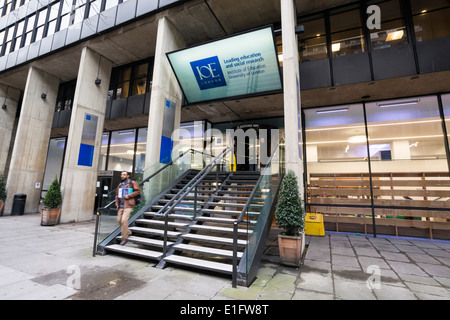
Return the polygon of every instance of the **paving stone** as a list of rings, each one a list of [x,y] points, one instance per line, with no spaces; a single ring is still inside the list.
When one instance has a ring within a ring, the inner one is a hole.
[[[380,253],[386,260],[399,261],[404,262],[408,262],[410,261],[408,257],[408,256],[404,255],[406,254],[393,252],[385,251],[381,251]]]
[[[297,289],[294,294],[294,295],[291,300],[334,300],[334,295],[320,292],[305,290],[301,289]]]
[[[354,267],[359,267],[359,265],[358,261],[356,257],[345,256],[341,255],[334,255],[333,253],[332,260],[332,264],[335,265],[350,267],[356,268]]]
[[[445,298],[450,299],[450,291],[440,286],[433,286],[416,283],[410,282],[405,282],[408,287],[414,292],[418,292],[443,297],[447,297]]]
[[[388,263],[397,273],[402,274],[409,274],[423,276],[427,276],[427,274],[421,269],[417,266],[411,263],[400,262],[394,261],[389,261]]]
[[[309,290],[322,292],[330,294],[333,294],[333,282],[332,275],[328,273],[325,274],[313,272],[305,272],[301,274],[296,286],[297,288]]]
[[[378,299],[381,300],[417,300],[417,298],[414,294],[409,288],[387,285],[382,283],[380,289],[374,289],[373,291]]]
[[[335,293],[336,299],[353,300],[375,300],[376,298],[374,294],[371,289],[366,286],[366,282],[360,282],[345,280],[335,279]]]
[[[419,263],[418,262],[418,266],[422,268],[424,270],[429,274],[433,276],[446,277],[450,277],[450,268],[446,266],[433,264]]]
[[[370,257],[360,256],[358,259],[362,266],[364,270],[367,270],[369,266],[376,266],[382,269],[389,269],[390,271],[390,266],[386,263],[384,259],[378,258],[374,258]]]

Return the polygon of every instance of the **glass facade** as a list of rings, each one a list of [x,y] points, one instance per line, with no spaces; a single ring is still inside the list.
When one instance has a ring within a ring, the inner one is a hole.
[[[1,46],[0,55],[6,55],[34,42],[54,34],[59,31],[75,25],[92,16],[126,1],[127,0],[58,0],[56,1],[49,1],[48,5],[41,9],[35,14],[31,14],[26,17],[22,18],[6,28],[0,30],[0,44]],[[31,0],[0,0],[0,15],[3,16],[17,9]]]
[[[66,138],[58,138],[54,139],[51,139],[49,145],[48,154],[45,173],[42,187],[42,191],[45,192],[47,191],[55,177],[57,177],[59,182],[61,182],[61,173],[63,164],[65,148],[66,144]]]
[[[310,212],[323,212],[328,230],[370,233],[374,231],[372,219],[374,219],[378,232],[397,235],[432,237],[443,231],[438,227],[436,223],[446,223],[450,207],[450,182],[448,154],[448,131],[450,123],[450,95],[435,95],[349,105],[327,107],[304,110],[305,122],[306,164],[306,199]],[[439,99],[442,99],[443,113],[441,115]]]

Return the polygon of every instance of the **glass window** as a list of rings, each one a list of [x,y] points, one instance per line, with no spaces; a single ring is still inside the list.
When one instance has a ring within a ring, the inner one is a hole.
[[[436,96],[421,97],[369,103],[366,105],[372,174],[374,201],[377,217],[383,220],[383,230],[387,230],[396,235],[405,235],[413,229],[417,235],[427,236],[430,230],[427,221],[438,221],[443,214],[433,211],[416,209],[422,207],[430,209],[448,207],[449,185],[448,165],[446,156],[441,119]]]
[[[138,136],[136,152],[135,169],[134,173],[135,173],[134,177],[136,178],[137,176],[136,174],[141,174],[141,176],[144,172],[145,166],[146,152],[147,140],[148,128],[142,128],[138,129]]]
[[[50,141],[47,160],[44,178],[42,188],[42,190],[47,191],[55,177],[58,177],[58,180],[61,181],[61,177],[60,175],[63,163],[64,153],[66,141],[66,138],[59,138],[55,139],[51,139]]]
[[[64,110],[68,110],[72,109],[76,86],[76,80],[66,82],[60,84],[57,97],[56,106],[55,110],[58,112]]]
[[[24,38],[25,36],[24,45],[25,46],[31,44],[32,40],[32,35],[33,33],[36,15],[32,15],[27,18],[27,23]]]
[[[370,35],[372,48],[375,50],[383,49],[408,43],[408,39],[404,20],[402,14],[399,0],[392,0],[376,4],[381,8],[381,30],[373,29]]]
[[[136,131],[134,128],[129,130],[124,130],[112,132],[109,157],[108,161],[107,170],[120,171],[124,171],[133,172],[133,164],[135,148]]]
[[[25,20],[23,20],[18,23],[17,24],[16,29],[16,33],[14,42],[14,46],[11,51],[15,51],[19,49],[20,49],[24,30]]]
[[[109,137],[110,133],[103,133],[102,138],[102,142],[100,154],[99,165],[98,170],[102,171],[106,170],[106,166],[107,156],[108,151]]]
[[[446,159],[442,129],[442,125],[438,107],[437,96],[424,97],[369,103],[366,105],[371,158],[374,162],[390,160],[394,161],[399,160],[403,161],[406,160],[406,166],[411,167],[406,171],[426,171],[430,169],[437,170],[438,163],[444,163],[446,167],[446,162],[438,159]],[[384,162],[381,166],[385,171],[387,164]],[[426,160],[422,162],[411,162],[411,160]],[[403,166],[403,171],[407,168]]]
[[[118,78],[116,96],[117,99],[123,98],[127,98],[129,95],[130,84],[131,74],[131,67],[127,67],[120,69],[118,72]]]
[[[442,100],[445,118],[446,128],[448,136],[449,144],[450,142],[450,94],[445,94],[447,95],[442,95]]]
[[[132,96],[145,94],[147,91],[147,79],[149,64],[148,62],[147,62],[135,65],[134,69],[134,73],[132,87],[132,93],[130,94],[134,95]]]
[[[365,50],[365,46],[363,32],[361,25],[361,21],[359,9],[352,10],[333,14],[330,17],[332,48],[333,57],[364,52]]]
[[[38,19],[36,27],[36,31],[35,41],[38,41],[42,39],[44,35],[44,29],[47,16],[47,9],[42,9],[44,10],[39,11],[38,15]]]
[[[91,0],[90,2],[89,11],[89,15],[87,16],[91,17],[95,15],[100,13],[102,0]]]
[[[411,0],[411,5],[413,14],[414,28],[416,39],[418,42],[450,36],[450,0],[441,0],[423,1]]]
[[[119,4],[119,0],[106,0],[105,3],[105,10],[106,10],[118,5]]]
[[[323,17],[311,20],[301,20],[297,23],[304,26],[305,32],[298,36],[299,42],[299,50],[300,58],[301,62],[324,59],[328,58],[327,53],[327,48],[325,32],[325,22]]]
[[[310,212],[324,213],[324,220],[328,230],[351,231],[345,229],[346,224],[353,223],[353,232],[367,232],[367,226],[372,222],[364,217],[371,214],[370,188],[370,179],[368,169],[367,143],[364,120],[364,112],[363,105],[357,104],[304,110],[305,120],[306,155],[307,165],[307,198]]]

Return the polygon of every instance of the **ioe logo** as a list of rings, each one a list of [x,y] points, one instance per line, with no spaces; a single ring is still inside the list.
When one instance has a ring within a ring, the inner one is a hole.
[[[196,61],[190,63],[195,76],[201,90],[205,90],[214,88],[218,87],[222,87],[227,85],[223,72],[221,68],[219,60],[217,56],[212,57]]]

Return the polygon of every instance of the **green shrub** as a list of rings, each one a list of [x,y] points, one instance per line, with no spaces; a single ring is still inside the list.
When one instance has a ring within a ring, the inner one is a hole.
[[[48,209],[55,209],[59,207],[61,205],[62,201],[62,196],[57,176],[55,176],[55,178],[51,184],[44,198],[43,203],[45,208]]]
[[[276,224],[283,229],[288,236],[297,236],[304,231],[305,220],[305,212],[300,195],[298,185],[298,179],[294,172],[291,169],[284,177],[282,181],[278,197],[278,201],[276,205]]]
[[[2,174],[0,174],[0,201],[3,201],[3,203],[6,199],[6,189],[5,184],[6,186],[6,180],[4,175]]]

